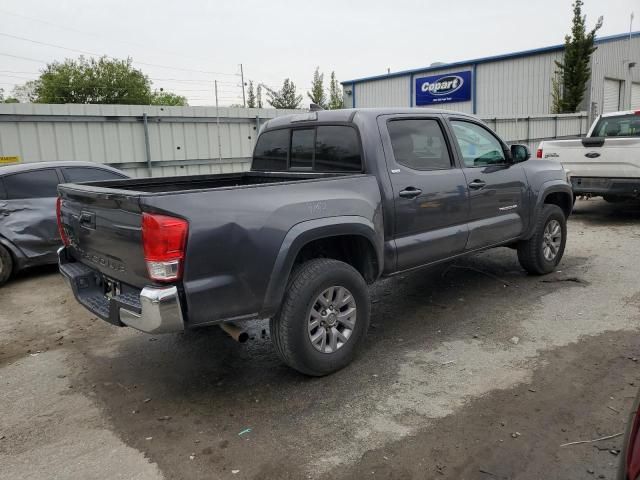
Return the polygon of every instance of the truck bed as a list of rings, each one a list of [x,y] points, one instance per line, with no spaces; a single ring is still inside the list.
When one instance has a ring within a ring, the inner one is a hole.
[[[340,176],[345,174],[338,174],[303,172],[266,172],[251,171],[226,174],[219,174],[149,178],[129,179],[82,183],[83,185],[145,193],[164,193],[236,187],[243,187],[323,178]]]

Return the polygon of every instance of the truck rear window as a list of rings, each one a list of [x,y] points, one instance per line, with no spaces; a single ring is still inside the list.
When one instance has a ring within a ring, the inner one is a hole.
[[[341,125],[322,125],[314,128],[288,128],[269,131],[262,133],[258,139],[254,152],[252,170],[274,171],[299,170],[311,170],[319,172],[362,172],[362,160],[357,131],[352,127]]]
[[[259,136],[254,152],[253,163],[253,169],[264,170],[270,171],[275,170],[279,171],[287,169],[287,165],[289,146],[289,138],[290,134],[288,129],[276,130],[264,133]]]
[[[627,137],[640,136],[640,115],[634,114],[628,114],[626,115],[601,117],[593,131],[592,137]]]

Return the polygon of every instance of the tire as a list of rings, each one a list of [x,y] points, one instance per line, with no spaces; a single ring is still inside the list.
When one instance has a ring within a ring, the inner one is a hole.
[[[542,210],[537,217],[533,236],[528,240],[519,242],[518,247],[518,258],[521,265],[529,274],[538,275],[548,274],[554,270],[560,261],[563,255],[566,243],[567,232],[565,215],[561,208],[555,205],[545,204]],[[560,238],[551,235],[550,229],[555,230],[556,224],[559,228]],[[554,248],[549,245],[549,242],[555,246],[555,254],[550,258],[549,252],[554,252]],[[548,251],[545,247],[549,247]]]
[[[7,282],[11,276],[14,266],[13,259],[9,251],[4,247],[0,244],[0,286]]]
[[[276,352],[284,363],[301,373],[312,376],[324,376],[341,369],[352,361],[369,327],[370,313],[370,302],[368,289],[365,281],[358,271],[346,263],[331,259],[313,259],[299,266],[292,275],[279,313],[271,319],[270,330]],[[336,336],[334,329],[341,334]],[[324,335],[325,343],[321,343]],[[312,321],[319,325],[313,326]]]

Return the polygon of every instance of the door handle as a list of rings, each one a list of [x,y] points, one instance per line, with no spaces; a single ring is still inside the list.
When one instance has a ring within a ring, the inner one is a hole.
[[[407,198],[409,199],[414,198],[418,196],[422,193],[422,190],[414,187],[408,187],[399,192],[399,196],[403,198]]]
[[[485,182],[481,180],[475,180],[471,182],[468,185],[470,189],[477,190],[484,188],[486,186],[486,182]]]

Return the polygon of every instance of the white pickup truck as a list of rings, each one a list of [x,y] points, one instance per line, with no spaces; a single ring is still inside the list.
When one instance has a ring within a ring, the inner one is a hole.
[[[580,195],[603,196],[606,201],[615,202],[631,198],[640,198],[640,111],[623,111],[601,115],[597,118],[585,138],[577,139],[544,141],[540,143],[535,157],[559,161],[567,172],[567,176],[573,188],[574,196]]]

